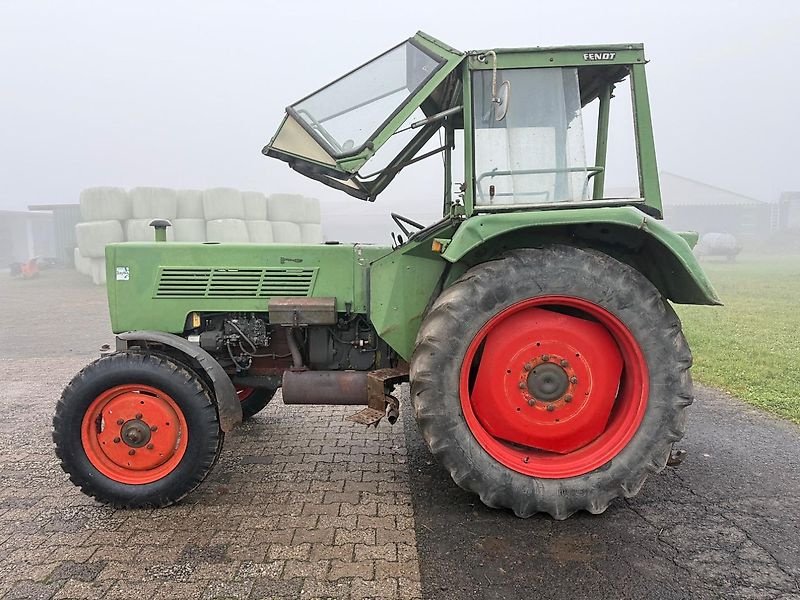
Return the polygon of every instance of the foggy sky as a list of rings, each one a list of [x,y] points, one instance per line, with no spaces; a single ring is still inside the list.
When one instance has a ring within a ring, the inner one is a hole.
[[[205,188],[214,186],[315,195],[328,203],[361,203],[291,171],[284,163],[262,156],[260,151],[278,126],[285,106],[421,29],[461,50],[496,47],[601,43],[644,42],[649,59],[648,78],[660,168],[768,201],[775,200],[781,191],[800,188],[797,163],[800,128],[796,104],[800,91],[798,71],[800,4],[793,1],[653,1],[489,2],[360,2],[153,1],[121,2],[0,0],[0,209],[24,209],[28,204],[76,202],[82,188],[98,185]],[[413,175],[398,179],[377,202],[379,211],[437,212],[441,196],[434,160]]]

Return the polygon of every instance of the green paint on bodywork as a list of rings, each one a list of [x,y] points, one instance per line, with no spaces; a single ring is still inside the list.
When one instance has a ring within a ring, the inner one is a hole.
[[[433,231],[422,233],[391,253],[375,261],[370,270],[370,318],[378,334],[404,359],[408,360],[413,350],[416,335],[427,307],[436,293],[439,281],[448,265],[441,255],[432,251],[431,244],[435,238],[449,237],[454,230],[454,226],[446,225]]]
[[[366,291],[367,273],[370,263],[391,251],[390,247],[363,245],[288,245],[169,243],[124,243],[108,245],[106,249],[109,306],[113,331],[154,330],[176,333],[183,333],[186,316],[191,312],[266,312],[270,295],[257,295],[253,289],[258,281],[250,285],[228,283],[229,278],[235,278],[239,269],[247,272],[251,282],[256,271],[277,272],[285,271],[289,277],[304,271],[312,272],[309,297],[335,297],[337,311],[344,312],[349,308],[352,312],[365,314],[368,308]],[[179,284],[191,290],[176,297],[162,297],[158,292],[159,278],[166,268],[178,271]],[[198,291],[198,278],[205,277],[205,269],[222,275],[216,294]],[[116,266],[128,268],[129,279],[116,281]]]
[[[659,221],[632,207],[570,208],[566,205],[561,209],[478,215],[466,220],[454,235],[443,254],[444,259],[452,263],[463,261],[473,264],[486,260],[496,253],[510,248],[531,247],[555,241],[595,245],[612,255],[631,264],[648,277],[666,298],[678,303],[701,304],[720,304],[719,298],[684,238],[670,230]]]

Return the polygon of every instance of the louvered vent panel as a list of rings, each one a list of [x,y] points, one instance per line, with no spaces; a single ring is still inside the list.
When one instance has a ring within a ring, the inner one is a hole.
[[[156,298],[268,298],[274,296],[309,296],[312,291],[317,269],[284,268],[199,268],[163,267],[160,271],[155,294]]]

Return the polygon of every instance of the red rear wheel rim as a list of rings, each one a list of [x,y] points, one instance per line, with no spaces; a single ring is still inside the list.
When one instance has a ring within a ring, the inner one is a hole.
[[[497,314],[484,325],[469,345],[462,365],[459,385],[462,410],[467,424],[477,441],[494,459],[510,469],[529,476],[555,479],[579,476],[601,467],[620,453],[633,437],[640,426],[646,410],[649,387],[648,369],[642,350],[630,331],[615,315],[597,304],[583,299],[565,296],[543,296],[518,302]]]
[[[136,384],[128,384],[108,389],[94,399],[85,413],[81,425],[81,442],[87,457],[94,467],[104,475],[117,482],[137,485],[151,483],[165,477],[177,467],[185,454],[188,442],[188,427],[182,412],[173,399],[158,388]]]

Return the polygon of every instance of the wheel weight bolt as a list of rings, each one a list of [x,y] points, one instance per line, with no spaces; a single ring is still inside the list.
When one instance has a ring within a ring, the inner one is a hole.
[[[520,381],[518,385],[519,388],[521,389],[525,389],[527,386],[525,382],[524,381]]]
[[[535,400],[532,398],[527,401],[527,402],[529,406],[534,406],[535,404]]]
[[[119,437],[115,437],[113,440],[114,443],[120,443],[120,441],[121,441]]]
[[[554,411],[555,410],[555,406],[552,404],[548,404],[546,408],[547,411],[550,412]]]
[[[525,363],[524,367],[523,367],[525,371],[529,371],[533,368],[531,363],[527,362],[529,363]]]
[[[156,432],[158,429],[159,428],[155,425],[152,425],[150,428],[150,429],[152,432]]]
[[[141,413],[137,413],[135,416],[135,417],[137,420],[141,420],[142,419],[142,415]]]
[[[568,394],[564,397],[564,401],[567,403],[571,402],[573,398],[574,397],[570,394]]]
[[[116,424],[118,425],[122,425],[124,424],[124,420],[122,419],[117,419]]]
[[[133,455],[134,455],[136,451],[134,449],[130,449],[132,450],[129,450],[128,454],[132,456]]]
[[[573,376],[570,378],[570,382],[573,384],[577,384],[578,382],[578,381],[577,377]]]
[[[155,446],[151,443],[148,443],[150,444],[146,444],[148,445],[146,446],[148,450],[152,450],[154,447]]]
[[[546,362],[550,360],[550,355],[546,354],[544,354],[541,356],[541,360]]]
[[[560,361],[560,365],[565,368],[566,368],[569,366],[569,362],[566,360],[564,359]]]

